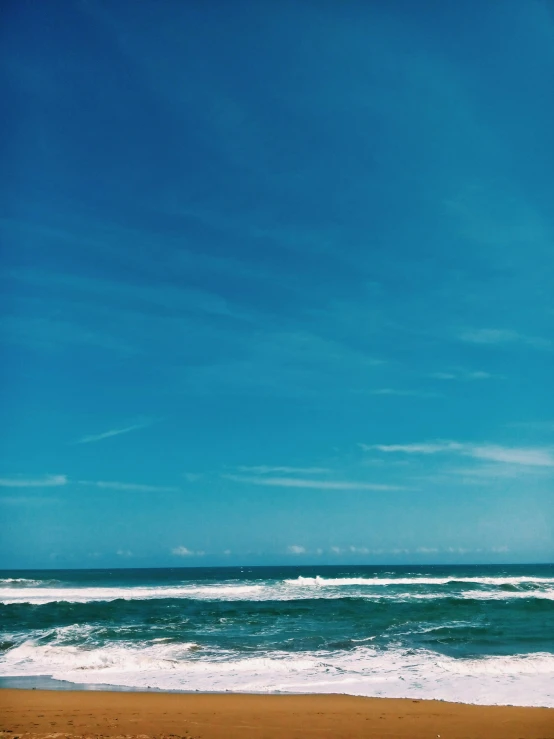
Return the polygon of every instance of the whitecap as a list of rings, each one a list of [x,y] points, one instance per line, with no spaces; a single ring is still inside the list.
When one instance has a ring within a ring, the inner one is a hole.
[[[107,684],[139,688],[150,686],[165,690],[266,692],[315,692],[420,699],[436,699],[470,703],[529,705],[554,707],[554,655],[547,653],[467,659],[447,657],[425,649],[411,650],[396,648],[381,650],[362,645],[350,651],[289,653],[282,652],[260,653],[246,656],[229,650],[208,653],[191,643],[179,644],[151,643],[121,643],[91,649],[61,644],[61,638],[47,645],[37,643],[37,638],[27,640],[7,652],[0,662],[0,675],[49,675],[57,679],[94,684]]]

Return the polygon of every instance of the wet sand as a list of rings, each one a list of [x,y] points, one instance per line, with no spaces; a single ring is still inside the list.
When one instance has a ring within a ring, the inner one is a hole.
[[[174,739],[283,739],[326,737],[341,739],[349,737],[421,739],[521,739],[554,739],[554,709],[486,706],[477,706],[443,702],[351,697],[339,695],[261,695],[137,693],[0,689],[0,738],[5,739],[62,739],[76,737],[162,737]]]

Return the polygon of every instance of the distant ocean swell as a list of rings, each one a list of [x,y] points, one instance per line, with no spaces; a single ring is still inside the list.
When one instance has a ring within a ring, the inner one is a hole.
[[[443,598],[447,595],[464,598],[505,599],[509,597],[532,597],[554,600],[554,578],[521,576],[517,577],[466,577],[434,578],[430,577],[390,578],[377,577],[371,578],[345,578],[307,577],[300,576],[294,579],[258,584],[228,583],[136,586],[132,587],[60,587],[61,583],[44,584],[39,581],[21,578],[0,579],[0,603],[32,603],[41,604],[60,601],[74,602],[109,601],[119,599],[168,599],[183,598],[213,600],[302,600],[312,598],[341,598],[347,595],[351,597],[399,599]]]
[[[283,568],[96,571],[5,573],[0,574],[0,676],[47,675],[72,682],[174,690],[280,692],[337,692],[364,695],[439,699],[488,704],[554,705],[554,566],[460,568]]]

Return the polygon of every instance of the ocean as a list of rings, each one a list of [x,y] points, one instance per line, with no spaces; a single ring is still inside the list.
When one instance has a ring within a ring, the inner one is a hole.
[[[0,572],[0,676],[12,678],[46,676],[77,684],[185,691],[340,693],[369,696],[428,698],[472,703],[554,706],[554,565],[514,566],[403,566],[255,567],[28,571]]]

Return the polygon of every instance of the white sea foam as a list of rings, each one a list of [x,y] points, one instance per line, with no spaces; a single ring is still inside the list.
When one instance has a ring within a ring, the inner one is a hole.
[[[37,643],[37,639],[28,639],[6,653],[0,662],[0,676],[43,675],[79,683],[108,684],[140,688],[149,686],[169,690],[348,693],[355,695],[439,699],[470,703],[529,705],[554,707],[554,655],[545,653],[476,659],[449,658],[427,650],[376,649],[363,645],[349,652],[261,653],[245,657],[229,651],[206,653],[190,644],[142,643],[123,643],[95,648],[71,646],[63,643],[69,634],[60,628],[58,638],[46,645]]]
[[[513,591],[509,592],[499,591],[478,591],[472,590],[455,593],[446,593],[442,594],[432,593],[400,593],[388,599],[397,601],[438,600],[445,598],[455,598],[481,600],[495,600],[504,601],[516,599],[533,599],[554,600],[554,589],[547,589],[545,590],[537,590]],[[370,597],[361,593],[361,597]]]
[[[263,601],[276,600],[331,599],[349,596],[375,600],[388,599],[398,601],[454,597],[499,600],[518,598],[534,598],[554,600],[554,577],[462,577],[448,576],[444,577],[356,578],[342,578],[302,577],[280,581],[244,581],[208,584],[189,582],[172,586],[106,587],[61,587],[57,584],[39,587],[31,587],[32,580],[24,587],[0,586],[0,603],[8,604],[19,603],[45,604],[52,602],[84,603],[98,601],[166,599],[191,599],[213,601]],[[509,586],[512,590],[507,590],[502,587]],[[447,591],[445,585],[451,586]]]
[[[14,587],[31,586],[35,586],[40,585],[44,583],[44,581],[34,579],[22,578],[0,578],[0,586],[10,586]]]
[[[471,591],[464,591],[459,595],[464,598],[483,600],[525,599],[534,598],[539,599],[554,600],[554,588],[550,588],[543,590],[529,590],[509,592]]]
[[[0,588],[0,602],[5,604],[16,603],[23,603],[44,604],[52,602],[61,602],[82,603],[98,601],[111,601],[119,599],[134,600],[185,598],[208,600],[258,600],[264,589],[262,585],[218,585],[205,586],[187,585],[182,586],[104,587],[28,588],[19,591],[11,588]]]
[[[436,585],[451,585],[459,583],[498,586],[507,585],[518,586],[522,584],[533,584],[542,585],[549,584],[554,586],[554,577],[532,577],[528,576],[508,577],[458,577],[453,575],[446,577],[413,577],[383,578],[379,577],[369,578],[324,578],[320,576],[312,577],[299,577],[295,579],[290,579],[283,581],[287,584],[302,587],[310,586],[329,587],[362,586],[373,587],[377,586]]]

